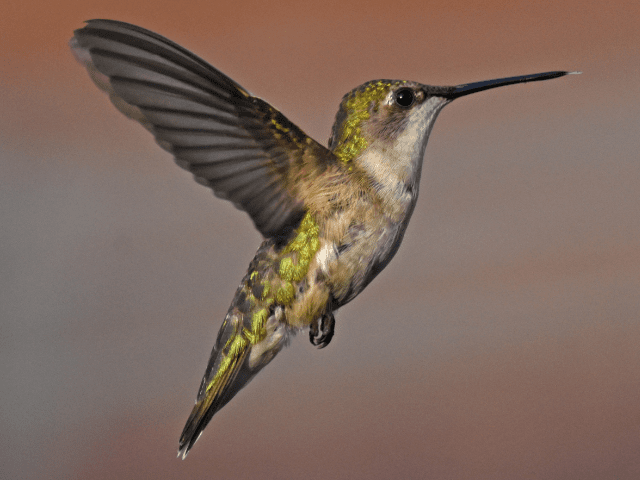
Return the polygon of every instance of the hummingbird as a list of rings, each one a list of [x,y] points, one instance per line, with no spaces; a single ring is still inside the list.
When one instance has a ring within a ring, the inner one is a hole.
[[[92,20],[75,32],[69,46],[99,88],[107,92],[114,106],[152,132],[159,146],[171,153],[179,166],[191,172],[197,182],[212,189],[215,195],[228,200],[248,214],[264,239],[236,291],[216,339],[190,415],[179,440],[178,456],[184,459],[216,412],[229,402],[300,331],[308,330],[311,344],[321,349],[330,343],[335,331],[334,312],[357,296],[385,268],[399,248],[417,200],[425,148],[435,121],[442,108],[459,97],[507,85],[551,79],[578,72],[556,71],[449,86],[432,86],[405,80],[378,80],[366,82],[342,97],[327,148],[311,138],[267,102],[255,96],[201,58],[163,36],[137,26],[113,20]]]

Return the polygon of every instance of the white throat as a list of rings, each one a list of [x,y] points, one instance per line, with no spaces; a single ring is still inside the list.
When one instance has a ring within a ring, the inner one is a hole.
[[[368,147],[357,160],[358,165],[365,169],[376,183],[380,193],[384,196],[390,195],[396,198],[408,193],[412,196],[414,201],[417,196],[418,188],[423,160],[428,138],[438,114],[450,100],[440,97],[431,97],[412,112],[404,129],[392,143],[385,139],[373,140]]]

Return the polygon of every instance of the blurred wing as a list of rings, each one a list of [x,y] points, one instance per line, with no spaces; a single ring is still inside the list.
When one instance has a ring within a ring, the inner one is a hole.
[[[96,85],[108,93],[112,102],[122,113],[139,122],[153,133],[159,145],[174,155],[179,166],[192,172],[198,182],[211,188],[217,196],[228,199],[249,214],[260,232],[266,237],[274,236],[298,222],[304,212],[304,203],[296,190],[296,176],[303,172],[306,163],[331,163],[332,153],[307,136],[279,112],[261,99],[252,96],[232,80],[195,55],[164,37],[136,26],[111,20],[90,20],[84,28],[75,31],[70,45],[77,59],[85,66]]]

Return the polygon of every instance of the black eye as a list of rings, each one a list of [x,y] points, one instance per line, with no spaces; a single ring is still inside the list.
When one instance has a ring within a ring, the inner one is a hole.
[[[412,90],[408,88],[404,88],[397,91],[395,95],[395,100],[398,105],[402,107],[410,107],[414,102],[415,96]]]

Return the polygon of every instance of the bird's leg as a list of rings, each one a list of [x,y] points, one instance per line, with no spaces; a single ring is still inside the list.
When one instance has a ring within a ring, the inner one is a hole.
[[[319,317],[311,323],[309,333],[310,342],[318,348],[323,348],[329,344],[334,334],[335,320],[332,313],[328,312]]]

